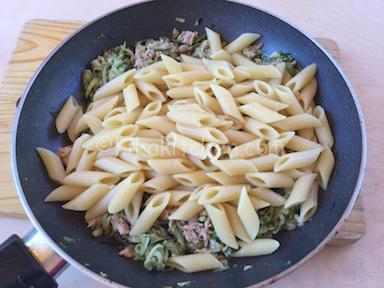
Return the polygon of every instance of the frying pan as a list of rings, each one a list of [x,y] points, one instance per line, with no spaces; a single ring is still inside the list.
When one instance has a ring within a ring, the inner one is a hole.
[[[29,217],[40,234],[31,234],[28,240],[46,248],[41,242],[43,238],[65,260],[91,276],[112,286],[123,285],[133,287],[162,287],[168,285],[176,286],[178,281],[192,281],[189,287],[243,287],[255,284],[262,286],[282,277],[293,270],[320,250],[335,234],[349,213],[358,195],[362,180],[366,154],[366,135],[361,111],[357,98],[344,74],[331,57],[312,39],[296,28],[282,20],[263,11],[236,3],[219,0],[203,1],[162,0],[143,3],[118,10],[108,14],[83,27],[60,45],[41,66],[28,86],[17,111],[12,144],[12,159],[14,178],[20,198]],[[244,32],[261,32],[265,51],[269,53],[278,50],[291,52],[303,66],[316,62],[318,66],[318,92],[315,100],[326,109],[335,135],[334,151],[336,159],[335,169],[328,190],[320,192],[318,210],[311,221],[293,231],[279,233],[276,237],[282,245],[273,255],[250,258],[236,258],[230,260],[230,269],[222,272],[204,272],[193,274],[186,274],[178,271],[152,272],[145,270],[141,263],[117,256],[118,248],[105,238],[94,239],[86,228],[82,213],[65,210],[58,204],[44,203],[44,198],[56,185],[49,180],[34,147],[41,146],[54,150],[70,142],[66,137],[58,135],[54,128],[54,118],[50,115],[57,113],[69,94],[73,95],[81,102],[83,97],[79,78],[89,62],[105,49],[118,45],[125,41],[131,45],[144,38],[168,35],[174,27],[202,32],[205,25],[218,31],[227,39],[232,39]],[[13,236],[0,247],[1,266],[3,273],[6,265],[14,265],[7,272],[9,288],[13,280],[34,281],[46,281],[49,277],[37,268],[37,263],[32,259],[34,270],[28,270],[24,261],[21,266],[14,255],[10,263],[7,257],[24,249],[19,238]],[[63,259],[46,255],[50,261],[51,276],[66,264]],[[184,17],[187,21],[183,24],[175,22],[175,17]],[[201,17],[202,21],[200,27],[194,27],[193,23]],[[37,287],[55,287],[54,281]],[[244,265],[252,265],[254,269],[244,272]],[[12,276],[19,268],[25,272]],[[10,252],[6,248],[10,246],[18,246]],[[36,254],[45,249],[35,249]]]

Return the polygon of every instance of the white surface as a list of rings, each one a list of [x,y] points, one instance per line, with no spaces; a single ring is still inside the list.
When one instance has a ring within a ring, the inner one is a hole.
[[[360,96],[366,116],[368,127],[381,133],[382,129],[382,105],[374,105],[382,100],[382,81],[376,81],[384,75],[382,56],[384,43],[384,1],[380,0],[336,0],[313,1],[291,0],[244,0],[243,2],[251,3],[283,17],[313,36],[329,37],[336,40],[340,46],[343,66]],[[382,188],[384,170],[382,164],[367,168],[370,177],[366,178],[364,188],[365,204],[367,211],[368,231],[364,238],[354,245],[346,247],[327,247],[289,276],[269,287],[278,288],[303,287],[308,288],[339,287],[359,288],[364,287],[375,288],[383,287],[384,279],[383,247],[381,243],[384,235],[384,216],[382,206],[384,199]],[[106,13],[110,10],[135,2],[119,0],[110,1],[94,0],[33,0],[5,0],[1,2],[0,17],[0,77],[2,76],[20,30],[24,22],[32,18],[88,20]],[[70,267],[59,278],[60,288],[96,287],[104,287]],[[0,242],[13,233],[24,234],[31,227],[27,220],[0,218]],[[371,133],[369,140],[378,144],[370,146],[369,163],[384,161],[382,152],[383,138]]]

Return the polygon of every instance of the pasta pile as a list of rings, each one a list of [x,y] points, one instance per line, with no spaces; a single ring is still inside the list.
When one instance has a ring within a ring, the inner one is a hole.
[[[98,88],[85,112],[71,95],[56,118],[56,128],[59,133],[67,133],[73,145],[65,168],[58,154],[43,148],[37,148],[50,178],[61,186],[49,194],[45,201],[67,201],[62,208],[85,212],[87,222],[106,213],[113,214],[124,212],[130,227],[129,236],[139,236],[147,232],[169,207],[175,207],[166,218],[170,221],[187,221],[205,210],[219,240],[234,251],[233,257],[259,256],[274,252],[280,245],[277,240],[258,237],[260,224],[258,210],[268,207],[299,207],[298,223],[302,224],[313,216],[317,207],[318,187],[327,188],[335,160],[331,150],[334,140],[324,109],[313,102],[317,90],[316,64],[309,65],[295,75],[290,75],[284,62],[269,64],[257,64],[240,53],[260,37],[254,33],[244,33],[224,47],[219,34],[206,28],[211,57],[199,59],[181,54],[181,62],[162,54],[161,60],[140,70],[130,69]],[[220,269],[224,265],[210,252],[200,252],[186,255],[171,255],[165,264],[185,272],[194,272],[211,269]],[[288,197],[284,197],[274,189],[286,189]]]

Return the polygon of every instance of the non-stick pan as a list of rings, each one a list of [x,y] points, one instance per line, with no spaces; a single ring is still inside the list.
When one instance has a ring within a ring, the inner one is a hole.
[[[132,287],[162,287],[168,285],[175,287],[178,281],[192,281],[189,287],[243,287],[255,284],[264,285],[282,277],[297,267],[316,253],[335,235],[353,206],[361,186],[366,152],[365,130],[360,107],[357,98],[344,74],[331,57],[312,39],[296,28],[282,20],[263,11],[236,3],[218,0],[159,0],[122,8],[96,20],[76,32],[59,46],[42,65],[31,81],[18,108],[13,136],[12,160],[15,183],[25,209],[41,236],[30,235],[29,242],[40,243],[44,238],[54,250],[70,264],[90,275],[112,286],[120,284]],[[142,264],[119,256],[117,248],[104,238],[94,239],[88,231],[82,214],[62,209],[60,204],[44,202],[44,198],[56,186],[48,178],[35,150],[38,145],[54,150],[58,147],[70,143],[65,136],[59,136],[54,127],[54,117],[50,114],[56,114],[68,96],[73,94],[80,102],[83,96],[79,77],[91,60],[105,49],[118,45],[125,41],[131,45],[144,38],[168,35],[173,28],[203,31],[204,25],[213,28],[229,40],[244,32],[261,32],[265,51],[269,53],[276,50],[290,51],[303,66],[315,62],[318,66],[318,92],[316,99],[327,111],[335,137],[334,151],[336,158],[336,165],[328,190],[320,192],[318,210],[311,221],[294,231],[282,232],[276,236],[282,246],[273,255],[251,258],[236,258],[230,260],[230,269],[222,272],[204,272],[193,274],[185,274],[177,271],[153,272],[145,270]],[[4,243],[1,248],[0,277],[2,283],[24,283],[22,287],[32,287],[31,281],[45,281],[49,278],[34,266],[34,272],[27,268],[28,261],[22,262],[23,256],[10,257],[20,251],[20,242],[14,237],[7,241],[13,249],[7,249]],[[58,270],[66,262],[46,254],[45,261],[50,261],[50,268]],[[175,21],[175,17],[184,17],[187,22],[182,24]],[[202,18],[200,27],[194,27],[195,20]],[[244,272],[244,265],[253,265],[253,269]],[[50,287],[48,283],[35,287]],[[37,253],[48,246],[41,246]]]

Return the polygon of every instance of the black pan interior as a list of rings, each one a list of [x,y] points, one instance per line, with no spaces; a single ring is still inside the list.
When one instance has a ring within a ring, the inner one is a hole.
[[[14,149],[18,174],[25,197],[37,221],[51,238],[70,256],[96,273],[105,272],[112,281],[132,287],[161,287],[174,284],[179,281],[192,281],[192,287],[242,287],[258,283],[275,275],[294,265],[317,247],[330,232],[343,214],[353,194],[360,168],[362,151],[362,136],[358,113],[351,92],[337,69],[330,60],[311,40],[291,26],[269,14],[243,5],[217,0],[197,0],[191,1],[163,0],[141,4],[123,9],[103,17],[80,31],[63,44],[42,68],[27,93],[19,119]],[[66,211],[58,204],[47,204],[42,201],[55,186],[49,179],[35,151],[35,146],[41,146],[56,150],[58,146],[69,143],[65,136],[59,136],[55,130],[53,114],[57,113],[68,96],[72,94],[81,99],[80,75],[89,62],[103,50],[119,44],[125,41],[131,45],[144,38],[168,35],[173,27],[203,31],[204,25],[217,29],[228,41],[243,32],[261,32],[265,51],[269,52],[280,50],[292,52],[303,66],[314,62],[318,64],[318,79],[319,87],[316,101],[325,107],[334,131],[336,142],[334,148],[337,162],[329,189],[320,193],[319,208],[314,218],[303,227],[291,232],[280,233],[277,238],[281,244],[281,248],[272,255],[254,258],[231,259],[231,269],[223,272],[204,272],[190,275],[175,271],[159,273],[146,271],[141,264],[116,255],[119,250],[104,239],[96,240],[87,232],[82,213]],[[197,18],[203,18],[200,28],[192,27]],[[185,17],[187,21],[184,25],[175,21],[175,17]],[[253,269],[243,272],[244,265],[253,265]],[[65,242],[65,236],[75,239],[74,243]]]

